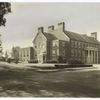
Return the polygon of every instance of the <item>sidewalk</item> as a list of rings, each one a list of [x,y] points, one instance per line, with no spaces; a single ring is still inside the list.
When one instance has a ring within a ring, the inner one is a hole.
[[[100,64],[94,64],[93,67],[74,67],[76,68],[73,67],[69,68],[71,67],[67,68],[55,68],[55,64],[40,64],[26,63],[20,63],[16,64],[14,63],[0,62],[0,66],[2,66],[7,67],[12,69],[16,68],[21,69],[26,69],[38,71],[48,72],[49,70],[49,72],[52,71],[50,72],[55,71],[83,71],[96,70],[100,70]]]

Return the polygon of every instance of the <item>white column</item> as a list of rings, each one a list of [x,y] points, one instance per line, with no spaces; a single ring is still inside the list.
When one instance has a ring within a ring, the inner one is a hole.
[[[96,54],[94,50],[94,65],[96,62],[96,55],[95,57]]]
[[[98,63],[98,50],[97,52],[97,65]]]
[[[91,49],[91,58],[90,56],[91,60],[92,65],[93,63],[93,51]]]
[[[90,50],[88,50],[87,62],[88,63],[90,63]]]
[[[94,51],[92,51],[93,53],[93,65],[94,63]]]

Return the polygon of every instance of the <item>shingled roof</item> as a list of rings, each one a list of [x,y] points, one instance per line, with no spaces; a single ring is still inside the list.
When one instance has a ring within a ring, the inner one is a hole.
[[[84,35],[73,32],[69,31],[65,31],[65,34],[71,39],[73,39],[79,41],[85,42],[98,44],[100,42],[98,40],[94,39],[95,38],[82,34]]]

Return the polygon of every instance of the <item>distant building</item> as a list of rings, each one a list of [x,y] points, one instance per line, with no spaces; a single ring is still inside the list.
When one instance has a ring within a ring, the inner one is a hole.
[[[100,63],[100,43],[97,39],[97,33],[95,32],[91,33],[91,36],[88,36],[83,34],[79,34],[74,32],[68,31],[65,30],[65,23],[63,22],[59,23],[56,29],[53,25],[48,27],[48,32],[44,32],[44,31],[43,27],[38,28],[38,32],[36,36],[33,41],[33,45],[36,53],[35,58],[37,58],[38,62],[41,63],[47,62],[50,61],[65,62],[67,62],[69,60],[77,60],[81,61],[85,63],[93,64],[97,64]]]
[[[28,47],[24,48],[20,48],[19,53],[19,61],[23,62],[27,62],[33,60],[34,58],[34,51],[33,47]]]
[[[13,59],[18,60],[19,60],[19,52],[21,48],[17,46],[18,47],[13,47],[12,49],[12,53],[11,54]]]

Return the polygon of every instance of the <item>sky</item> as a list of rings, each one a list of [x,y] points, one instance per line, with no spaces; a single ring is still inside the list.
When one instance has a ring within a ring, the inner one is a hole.
[[[4,51],[9,50],[14,46],[26,47],[33,46],[32,41],[37,33],[37,28],[43,26],[45,30],[46,31],[47,31],[47,27],[51,25],[55,25],[55,26],[60,22],[65,22],[66,31],[67,30],[72,31],[77,33],[90,35],[91,32],[97,32],[98,40],[100,40],[100,3],[61,3],[62,2],[56,3],[33,3],[35,2],[25,3],[26,2],[18,3],[15,2],[11,3],[12,7],[12,13],[10,13],[5,16],[7,20],[6,25],[6,27],[0,27],[0,34],[2,34],[2,37],[1,37],[3,44],[2,43],[3,49]]]

